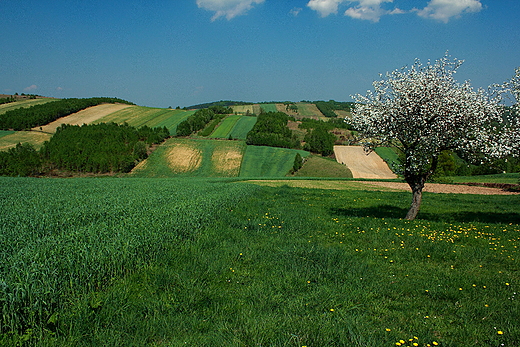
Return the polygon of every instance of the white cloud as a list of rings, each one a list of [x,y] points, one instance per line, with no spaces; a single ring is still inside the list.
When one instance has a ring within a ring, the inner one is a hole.
[[[424,9],[420,10],[416,10],[419,16],[427,18],[430,18],[442,21],[446,23],[450,19],[454,17],[458,17],[464,13],[478,12],[482,10],[482,5],[479,0],[431,0]]]
[[[345,0],[310,0],[307,5],[307,6],[316,11],[320,13],[321,17],[325,17],[331,14],[336,14],[338,9],[338,5]]]
[[[397,8],[390,11],[381,8],[381,4],[387,2],[393,2],[393,0],[359,0],[355,1],[347,0],[310,0],[307,6],[316,11],[319,12],[322,17],[325,17],[331,14],[336,14],[341,3],[357,3],[357,5],[348,8],[344,14],[352,18],[367,20],[378,22],[381,16],[388,14],[400,14],[405,12]]]
[[[38,88],[37,86],[33,84],[34,85],[32,85],[28,87],[24,88],[24,92],[27,92],[35,90]]]
[[[216,12],[212,18],[212,21],[224,16],[229,20],[237,16],[244,14],[253,7],[254,4],[260,4],[264,2],[264,0],[197,0],[197,7]]]
[[[299,14],[302,10],[302,8],[296,7],[292,9],[291,9],[289,13],[294,16],[295,16],[295,17],[299,15]]]
[[[374,22],[378,22],[381,16],[390,12],[381,8],[381,3],[386,2],[392,2],[392,0],[360,0],[358,5],[350,8],[346,10],[345,15],[353,18],[365,20],[369,20]]]

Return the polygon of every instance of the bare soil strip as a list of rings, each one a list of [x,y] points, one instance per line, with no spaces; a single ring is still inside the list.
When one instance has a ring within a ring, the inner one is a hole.
[[[63,124],[78,125],[88,124],[97,120],[107,115],[120,110],[131,106],[132,105],[120,104],[100,104],[102,105],[93,106],[70,115],[59,119],[44,126],[42,126],[41,131],[49,133],[54,133],[58,127]],[[35,130],[39,131],[40,127],[36,127],[31,130]]]
[[[334,146],[334,153],[338,162],[347,166],[351,171],[354,178],[389,179],[398,177],[391,171],[386,163],[374,151],[367,155],[361,146]]]
[[[369,190],[392,191],[399,191],[404,190],[411,191],[407,183],[393,182],[359,181],[343,181],[321,180],[249,180],[248,182],[267,186],[278,187],[286,185],[291,187],[323,189],[350,190]],[[511,192],[496,188],[492,188],[472,186],[463,185],[441,184],[432,184],[426,184],[424,192],[439,193],[464,194],[493,195],[518,195],[519,193]]]
[[[494,195],[518,195],[520,193],[508,191],[497,188],[482,187],[474,186],[462,185],[444,184],[426,183],[423,192],[442,193],[465,194]],[[387,189],[412,191],[407,183],[391,182],[370,182],[366,181],[364,182],[358,182],[369,186]]]
[[[172,170],[172,171],[180,173],[190,172],[194,171],[200,167],[202,160],[202,156],[200,150],[183,144],[178,144],[169,150],[166,157],[168,164]]]
[[[216,148],[212,156],[212,162],[214,166],[214,170],[219,173],[226,173],[233,176],[238,176],[240,171],[240,167],[242,160],[242,153],[235,148]]]

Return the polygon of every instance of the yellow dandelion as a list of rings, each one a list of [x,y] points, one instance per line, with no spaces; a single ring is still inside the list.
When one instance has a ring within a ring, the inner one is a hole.
[[[504,334],[503,331],[499,331],[501,330],[497,331],[497,334],[502,335]]]
[[[434,341],[431,343],[436,346],[438,345],[438,342]]]
[[[334,309],[332,308],[329,310],[332,312],[334,312]]]
[[[388,328],[384,329],[388,332],[390,332],[392,330]]]

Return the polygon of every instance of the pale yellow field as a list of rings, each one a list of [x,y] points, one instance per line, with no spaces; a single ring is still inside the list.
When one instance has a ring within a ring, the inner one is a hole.
[[[233,112],[237,114],[245,114],[249,111],[250,114],[256,114],[256,115],[260,114],[260,105],[256,104],[252,105],[244,105],[232,106]]]
[[[213,153],[212,158],[213,168],[216,173],[231,177],[239,175],[243,155],[244,154],[235,147],[217,147]]]
[[[46,125],[41,127],[41,131],[49,133],[54,133],[58,127],[63,124],[78,125],[89,124],[110,114],[125,108],[130,107],[130,105],[122,104],[100,104],[102,105],[93,106],[70,115],[59,119]],[[32,130],[40,130],[40,127],[36,127]]]
[[[0,138],[0,151],[5,151],[16,146],[18,142],[19,143],[27,143],[32,144],[36,149],[40,148],[43,143],[51,138],[51,134],[33,131],[17,131],[15,133],[1,137]]]
[[[166,157],[168,164],[173,171],[178,173],[182,173],[191,172],[197,170],[200,166],[202,162],[202,157],[201,152],[199,149],[190,146],[186,144],[178,144],[169,149]]]

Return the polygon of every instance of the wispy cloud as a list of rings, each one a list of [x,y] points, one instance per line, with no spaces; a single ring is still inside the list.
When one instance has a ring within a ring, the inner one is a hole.
[[[295,16],[295,17],[299,15],[299,14],[302,10],[302,8],[296,7],[292,9],[291,9],[289,13],[294,16]]]
[[[307,4],[308,7],[318,12],[321,17],[326,17],[332,14],[337,14],[340,5],[344,3],[349,6],[344,13],[345,15],[355,19],[368,20],[374,22],[378,22],[382,16],[409,13],[415,13],[422,17],[435,19],[446,23],[452,18],[456,18],[465,13],[478,12],[483,8],[480,0],[431,0],[426,3],[426,7],[422,9],[415,8],[408,11],[403,10],[397,7],[390,9],[383,8],[383,3],[395,3],[392,0],[311,0]]]
[[[316,11],[323,17],[325,17],[331,14],[336,14],[338,11],[339,5],[343,3],[350,3],[348,4],[356,3],[355,5],[348,8],[344,14],[352,18],[367,20],[378,22],[381,16],[385,15],[406,13],[405,12],[397,8],[390,10],[386,10],[381,7],[383,3],[387,2],[391,3],[394,0],[359,0],[355,1],[345,0],[310,0],[307,5],[307,6]]]
[[[442,21],[446,23],[453,17],[458,17],[464,13],[478,12],[482,10],[482,5],[479,0],[431,0],[424,9],[420,10],[415,9],[420,17],[430,18]]]
[[[29,92],[37,89],[38,88],[37,86],[33,84],[33,85],[27,87],[23,89],[25,93],[26,92]]]
[[[254,4],[260,4],[264,2],[264,0],[197,0],[197,7],[216,12],[212,18],[212,22],[213,21],[221,17],[225,17],[229,20],[237,16],[244,14],[252,8]]]

